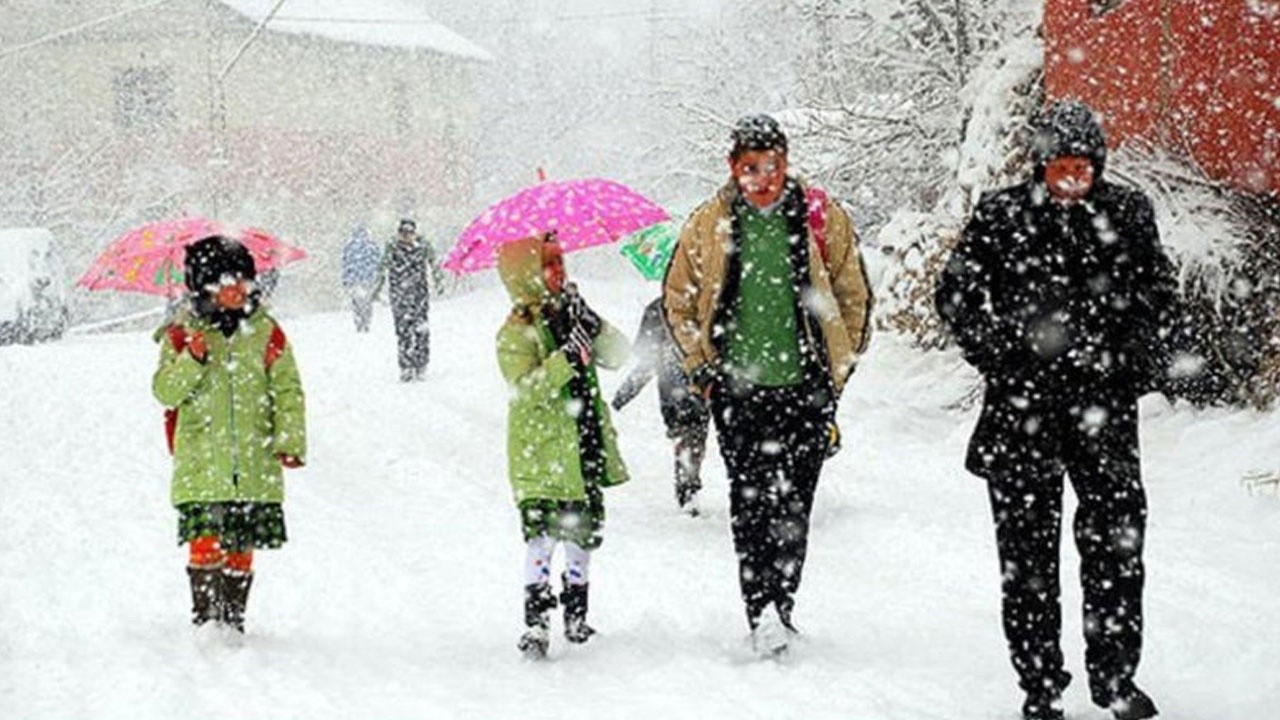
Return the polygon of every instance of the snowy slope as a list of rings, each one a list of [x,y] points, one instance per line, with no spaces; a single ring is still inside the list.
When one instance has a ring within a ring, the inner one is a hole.
[[[433,307],[433,358],[425,384],[397,384],[387,308],[379,306],[372,336],[356,336],[346,314],[285,318],[308,392],[312,465],[290,475],[287,511],[291,541],[283,550],[259,554],[246,643],[236,648],[188,628],[184,548],[176,547],[160,412],[148,389],[157,350],[146,333],[82,336],[52,345],[0,349],[0,718],[529,718],[734,718],[1015,719],[1020,700],[999,631],[997,567],[984,490],[959,467],[974,413],[943,409],[974,382],[948,355],[915,355],[887,336],[876,337],[842,410],[847,449],[828,466],[817,500],[810,558],[796,616],[807,639],[784,664],[754,661],[745,645],[720,462],[709,458],[703,517],[691,520],[674,512],[666,443],[651,389],[617,419],[634,481],[608,493],[609,523],[594,569],[592,620],[602,633],[584,648],[553,641],[552,662],[531,665],[519,659],[522,548],[505,478],[505,390],[494,361],[492,338],[507,309],[500,291],[490,288]],[[1280,497],[1243,493],[1237,479],[1245,468],[1279,464],[1280,417],[1242,412],[1173,410],[1159,401],[1147,403],[1143,438],[1151,508],[1146,657],[1140,675],[1168,718],[1260,719],[1279,703],[1280,629],[1274,611],[1280,590]],[[1066,651],[1077,680],[1066,697],[1068,716],[1081,720],[1110,717],[1087,704],[1073,553],[1064,561]],[[587,279],[583,291],[630,334],[653,287],[609,287]]]

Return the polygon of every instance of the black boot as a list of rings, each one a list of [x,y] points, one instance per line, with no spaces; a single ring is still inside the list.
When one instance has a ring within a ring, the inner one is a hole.
[[[1131,679],[1123,679],[1106,683],[1091,684],[1091,697],[1095,705],[1111,710],[1115,720],[1145,720],[1156,716],[1159,712],[1151,698],[1135,685]]]
[[[187,572],[190,583],[192,598],[192,623],[198,627],[210,621],[221,621],[223,600],[222,567],[213,567],[205,568],[187,566]]]
[[[529,658],[545,658],[549,644],[550,611],[556,607],[556,600],[549,584],[543,583],[525,585],[525,624],[528,629],[521,638],[517,648]]]
[[[244,619],[249,593],[253,578],[253,573],[228,573],[223,574],[222,580],[223,588],[223,609],[222,620],[227,625],[240,633],[244,633]]]
[[[588,608],[589,584],[574,585],[569,583],[567,577],[562,575],[563,591],[560,598],[564,608],[564,633],[567,640],[571,643],[579,644],[587,642],[596,631],[586,623]]]

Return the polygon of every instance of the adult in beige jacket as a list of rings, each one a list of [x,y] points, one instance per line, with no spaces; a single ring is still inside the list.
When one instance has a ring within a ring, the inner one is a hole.
[[[787,175],[787,138],[773,118],[760,115],[740,119],[732,134],[731,181],[694,212],[685,225],[664,282],[664,313],[693,387],[709,399],[723,457],[730,479],[732,528],[740,566],[740,585],[753,644],[765,656],[784,651],[794,628],[792,613],[806,553],[809,517],[822,461],[838,448],[839,436],[834,420],[836,403],[868,339],[871,297],[851,221],[839,205]]]

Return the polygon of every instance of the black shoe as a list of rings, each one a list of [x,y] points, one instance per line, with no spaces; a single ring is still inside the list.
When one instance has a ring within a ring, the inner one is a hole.
[[[1115,720],[1143,720],[1157,716],[1159,711],[1151,699],[1129,679],[1125,679],[1091,687],[1091,696],[1095,705],[1111,710]]]
[[[675,493],[678,506],[683,510],[693,515],[698,515],[697,495],[700,489],[700,485],[692,483],[677,483],[675,489]]]
[[[566,577],[562,576],[563,591],[560,598],[564,611],[564,634],[569,643],[580,644],[587,642],[596,632],[586,621],[588,606],[589,584],[574,585],[569,583]]]

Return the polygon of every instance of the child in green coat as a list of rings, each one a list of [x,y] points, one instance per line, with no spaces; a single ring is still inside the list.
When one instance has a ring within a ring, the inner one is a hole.
[[[282,467],[299,468],[305,463],[304,397],[292,350],[280,326],[259,306],[259,296],[253,286],[256,266],[246,247],[234,240],[214,235],[186,248],[185,281],[191,293],[191,306],[160,331],[162,346],[159,365],[153,379],[153,394],[166,407],[174,465],[170,497],[178,512],[178,540],[190,545],[188,573],[192,596],[192,622],[198,626],[213,621],[243,633],[245,609],[253,577],[252,564],[254,548],[279,548],[286,540],[282,503],[284,498]]]
[[[601,489],[628,480],[606,404],[600,393],[595,367],[618,368],[625,362],[628,350],[627,338],[592,311],[565,279],[562,253],[553,236],[545,235],[506,244],[499,249],[499,272],[515,306],[497,336],[498,365],[512,390],[509,402],[507,452],[510,478],[527,548],[525,570],[525,626],[519,647],[527,656],[544,657],[549,645],[549,611],[557,605],[550,586],[552,555],[558,542],[565,546],[565,563],[560,600],[564,607],[564,630],[567,641],[583,644],[595,632],[587,623],[590,552],[600,546],[605,512]]]

